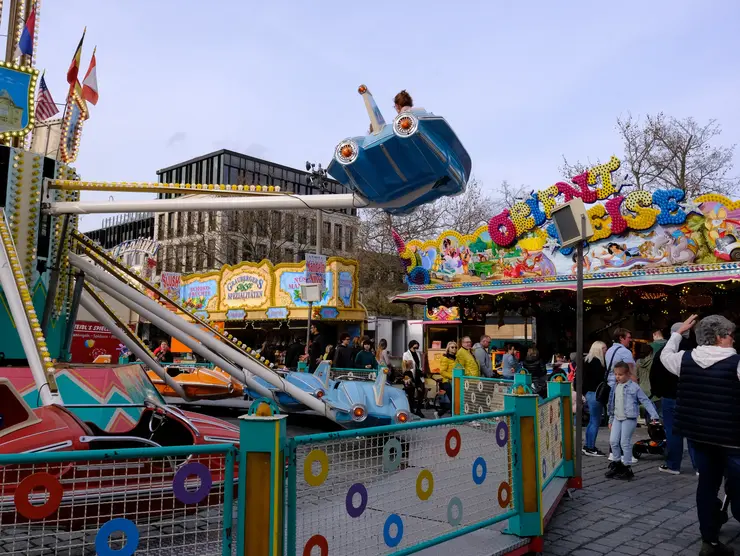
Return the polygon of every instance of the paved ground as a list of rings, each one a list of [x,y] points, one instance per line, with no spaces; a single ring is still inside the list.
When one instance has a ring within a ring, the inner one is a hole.
[[[683,462],[683,473],[677,477],[657,471],[662,459],[656,456],[644,456],[633,468],[636,477],[630,482],[606,479],[604,473],[608,464],[605,458],[583,457],[583,490],[573,492],[573,499],[564,498],[546,530],[544,554],[551,555],[595,556],[603,554],[616,555],[649,555],[656,556],[697,555],[701,546],[696,512],[695,493],[697,479],[686,452]],[[721,540],[740,552],[740,523],[732,518],[722,529]],[[601,450],[608,453],[608,430],[602,427],[596,443]],[[648,436],[644,427],[637,430],[636,439]]]

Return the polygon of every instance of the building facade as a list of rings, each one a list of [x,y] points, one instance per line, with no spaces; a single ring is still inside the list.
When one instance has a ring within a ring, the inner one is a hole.
[[[153,213],[130,213],[107,218],[102,221],[102,227],[85,233],[89,238],[98,243],[105,249],[111,249],[119,245],[124,242],[139,239],[154,239],[155,235],[155,218]]]
[[[172,213],[156,215],[154,237],[161,243],[158,255],[158,271],[170,271],[188,273],[220,269],[225,264],[234,265],[242,261],[259,261],[266,259],[275,264],[282,262],[298,262],[304,259],[306,252],[315,252],[317,240],[317,210],[296,211],[236,211]],[[347,189],[336,181],[324,179],[321,188],[313,184],[310,173],[226,150],[222,150],[157,171],[159,183],[212,183],[280,186],[281,191],[304,195],[328,193],[348,193]],[[322,253],[331,256],[347,256],[351,254],[359,225],[356,208],[338,211],[322,211]],[[172,198],[175,194],[160,194],[160,198]]]

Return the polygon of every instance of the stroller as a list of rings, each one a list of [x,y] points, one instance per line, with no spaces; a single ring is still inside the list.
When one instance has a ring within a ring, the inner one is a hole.
[[[637,459],[641,458],[643,454],[657,455],[662,456],[665,454],[666,446],[666,437],[664,428],[661,423],[652,423],[648,424],[648,431],[649,439],[638,440],[633,446],[633,457]]]

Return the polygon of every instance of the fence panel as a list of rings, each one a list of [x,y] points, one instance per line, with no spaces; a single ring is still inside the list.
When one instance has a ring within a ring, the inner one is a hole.
[[[127,449],[123,450],[0,455],[0,553],[30,556],[61,555],[65,556],[150,554],[162,556],[194,554],[201,556],[231,554],[231,536],[235,462],[234,449],[232,445],[212,445],[205,447]]]
[[[373,381],[377,378],[378,369],[363,369],[353,368],[349,369],[341,368],[331,368],[329,371],[329,378],[333,380],[342,379]]]
[[[562,397],[552,397],[540,402],[538,409],[538,433],[542,484],[544,489],[562,464],[563,460],[561,412]]]
[[[515,514],[512,478],[510,430],[512,411],[469,416],[322,435],[292,438],[288,490],[289,519],[287,524],[288,554],[374,555],[400,551],[408,554],[474,529],[501,521]]]
[[[480,377],[471,377],[465,376],[463,379],[463,415],[476,414],[504,410],[504,399],[505,394],[509,393],[513,385],[513,381],[509,380],[495,379],[491,379]]]

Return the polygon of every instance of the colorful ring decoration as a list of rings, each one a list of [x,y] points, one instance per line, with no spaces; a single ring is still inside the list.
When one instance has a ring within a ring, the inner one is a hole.
[[[63,497],[63,489],[57,478],[50,474],[44,472],[40,472],[29,476],[22,480],[15,491],[14,500],[17,512],[29,520],[41,520],[53,514],[58,509]],[[49,494],[49,496],[45,503],[38,506],[32,504],[29,500],[29,496],[33,490],[38,487],[44,487]]]
[[[448,456],[452,458],[456,457],[459,453],[461,448],[461,438],[460,434],[458,430],[453,428],[449,430],[446,436],[445,443],[445,450]],[[454,449],[452,446],[452,441],[454,438],[455,444]]]
[[[485,460],[483,457],[479,456],[474,462],[472,466],[472,476],[473,480],[476,485],[480,485],[484,482],[487,475],[487,465]],[[478,472],[478,468],[480,471]]]
[[[432,473],[428,469],[424,469],[417,475],[416,486],[416,493],[420,500],[425,501],[429,499],[433,492],[434,488],[434,479]],[[428,489],[424,490],[424,479],[427,479],[427,488]]]
[[[500,421],[496,428],[496,440],[499,447],[503,447],[507,445],[509,438],[509,427],[505,421]]]
[[[393,548],[399,545],[403,537],[404,528],[403,527],[403,522],[400,516],[396,514],[391,514],[387,519],[384,525],[383,532],[384,542],[388,547]],[[396,535],[393,538],[390,533],[390,528],[394,523],[397,527]]]
[[[477,388],[479,392],[483,392],[484,388],[483,382],[479,380]]]
[[[124,518],[114,518],[104,524],[98,531],[95,538],[95,548],[98,556],[133,556],[138,547],[140,535],[135,523],[128,519]],[[126,538],[126,543],[122,548],[115,550],[110,548],[108,541],[110,536],[117,532],[125,534]]]
[[[360,483],[354,483],[348,490],[346,498],[346,509],[348,514],[353,518],[360,517],[364,512],[367,506],[368,500],[368,493],[366,487]],[[355,508],[353,500],[356,493],[360,494],[361,501],[359,506]]]
[[[203,501],[209,495],[212,485],[212,477],[209,468],[198,462],[190,462],[181,467],[174,476],[173,481],[173,491],[177,499],[184,504],[197,504]],[[197,476],[200,480],[200,486],[194,491],[189,491],[185,486],[186,479],[192,475]]]
[[[502,482],[499,486],[498,493],[498,502],[501,508],[504,508],[508,506],[511,500],[511,489],[510,485],[506,482]]]
[[[392,472],[398,469],[400,466],[402,454],[402,447],[399,440],[395,438],[390,438],[384,446],[382,455],[383,469],[387,472]],[[395,460],[391,459],[391,450],[395,449],[396,455]]]
[[[463,513],[463,508],[462,501],[457,497],[453,497],[449,502],[447,508],[447,517],[448,523],[454,527],[460,525],[462,521]],[[455,508],[457,508],[457,516],[455,517],[453,510]]]
[[[543,458],[542,461],[542,473],[543,479],[547,478],[547,463],[546,458]]]
[[[328,543],[327,539],[323,536],[318,534],[313,536],[309,539],[304,547],[303,556],[311,556],[312,549],[315,547],[318,547],[320,551],[320,556],[328,556],[329,552]]]
[[[476,396],[475,392],[471,392],[470,395],[470,402],[473,404],[477,403],[476,402]]]
[[[327,478],[329,470],[329,464],[327,455],[323,450],[317,449],[313,449],[306,457],[304,464],[304,479],[307,484],[314,487],[320,486]],[[318,475],[314,475],[312,469],[312,464],[317,461],[320,465],[321,469]]]

